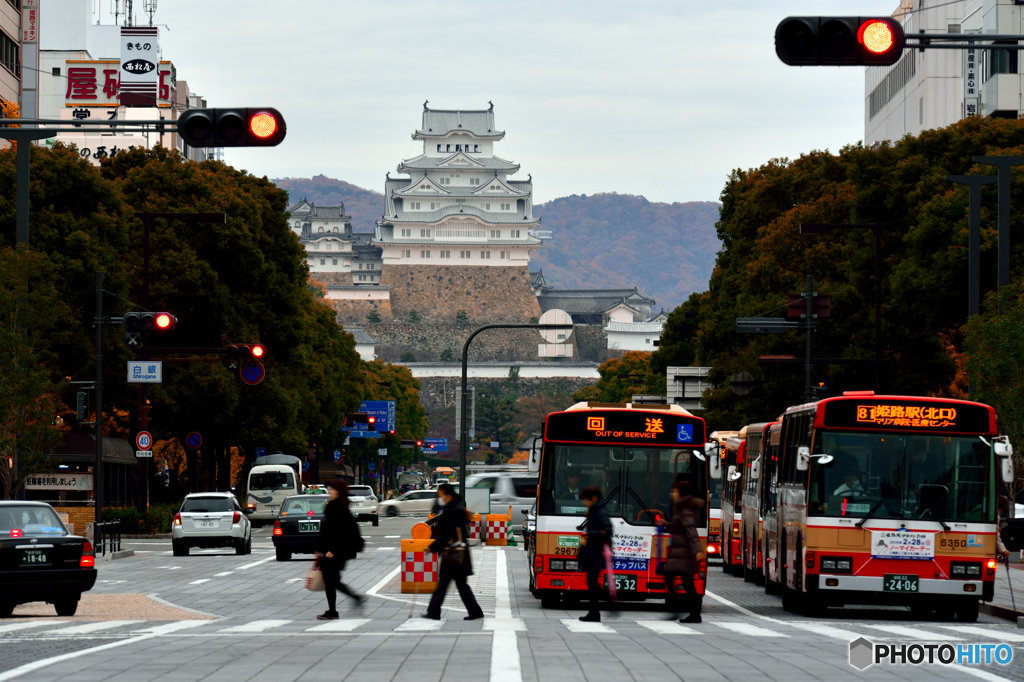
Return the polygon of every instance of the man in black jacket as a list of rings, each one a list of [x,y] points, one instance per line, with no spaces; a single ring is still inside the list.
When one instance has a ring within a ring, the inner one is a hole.
[[[440,620],[442,606],[449,584],[454,581],[468,614],[463,620],[475,620],[485,617],[467,581],[468,576],[472,575],[472,569],[468,546],[463,548],[464,562],[460,564],[445,563],[443,559],[443,551],[451,545],[465,544],[469,536],[466,524],[467,520],[467,510],[461,505],[461,499],[450,484],[445,483],[438,486],[437,492],[440,512],[434,525],[434,540],[428,551],[442,555],[439,573],[439,581],[433,593],[426,612],[423,617],[434,620]]]
[[[340,574],[348,559],[354,559],[363,548],[363,542],[356,522],[348,508],[348,485],[343,481],[338,480],[327,483],[329,500],[324,509],[324,520],[321,527],[316,555],[324,578],[328,609],[324,614],[317,616],[318,620],[332,620],[340,618],[336,608],[336,592],[339,591],[356,600],[360,607],[367,597],[358,595],[342,582]]]
[[[587,517],[581,527],[586,531],[585,543],[578,554],[581,568],[586,570],[588,594],[590,602],[590,611],[584,616],[580,617],[579,621],[590,622],[600,622],[599,602],[606,593],[599,581],[599,573],[605,566],[604,548],[612,544],[613,527],[605,506],[606,502],[600,489],[595,486],[589,486],[582,491],[581,500],[588,509]]]

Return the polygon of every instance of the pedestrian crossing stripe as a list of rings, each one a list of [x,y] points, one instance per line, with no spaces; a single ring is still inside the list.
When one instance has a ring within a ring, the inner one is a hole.
[[[744,635],[756,637],[779,637],[784,638],[790,636],[779,632],[748,623],[740,622],[717,622],[713,625]]]

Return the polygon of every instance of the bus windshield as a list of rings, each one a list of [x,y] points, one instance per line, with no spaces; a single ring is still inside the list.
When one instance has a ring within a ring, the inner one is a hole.
[[[995,505],[994,464],[990,447],[976,437],[954,437],[939,435],[903,435],[888,433],[851,433],[820,431],[816,436],[813,454],[831,454],[834,460],[824,465],[812,460],[809,503],[809,513],[815,515],[885,518],[988,522],[994,521]]]
[[[724,478],[721,476],[717,478],[709,477],[709,507],[712,509],[721,509],[721,495],[724,483]]]
[[[590,486],[597,486],[608,500],[606,508],[611,516],[621,518],[633,525],[655,525],[671,517],[670,491],[677,474],[694,482],[698,495],[706,498],[706,472],[702,462],[692,457],[692,449],[591,445],[572,445],[548,444],[540,483],[539,514],[568,516],[584,516],[588,510],[579,499],[579,491]]]
[[[271,491],[281,489],[290,489],[295,488],[295,479],[291,472],[272,472],[252,473],[249,480],[249,490],[254,491],[260,490],[265,491]]]

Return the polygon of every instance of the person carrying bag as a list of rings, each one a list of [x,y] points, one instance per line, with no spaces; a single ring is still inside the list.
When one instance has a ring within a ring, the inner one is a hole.
[[[325,507],[316,557],[323,580],[329,609],[323,614],[317,616],[317,620],[334,620],[340,618],[336,608],[336,592],[340,591],[357,601],[357,606],[361,607],[366,598],[357,594],[341,581],[341,573],[347,561],[356,557],[363,548],[364,544],[356,522],[348,508],[348,486],[343,480],[328,482],[328,494],[330,498]],[[316,583],[315,576],[311,584]],[[309,577],[306,584],[310,584]]]
[[[701,615],[702,597],[696,593],[694,576],[705,557],[697,529],[698,521],[704,505],[703,500],[695,495],[695,488],[687,480],[674,483],[671,493],[673,505],[672,518],[669,528],[671,542],[668,553],[668,559],[663,566],[663,574],[670,594],[669,601],[675,613],[668,619],[673,620],[680,619],[679,606],[680,596],[677,591],[675,578],[679,577],[685,592],[685,597],[690,615],[678,622],[685,623],[702,623]]]
[[[579,551],[580,568],[586,571],[586,578],[590,608],[587,614],[578,619],[584,622],[601,622],[599,603],[605,593],[599,580],[601,569],[607,569],[607,578],[610,589],[614,591],[614,580],[612,566],[612,550],[613,527],[605,506],[606,502],[600,489],[594,485],[583,489],[579,498],[588,509],[586,521],[578,528],[586,531],[585,542]]]
[[[468,614],[463,620],[476,620],[484,617],[484,613],[477,602],[467,580],[472,573],[472,567],[469,549],[465,541],[468,536],[466,525],[468,512],[461,504],[461,499],[450,484],[445,483],[438,486],[438,502],[441,511],[434,520],[434,540],[428,549],[432,552],[440,555],[439,580],[423,617],[432,620],[440,620],[442,606],[450,583],[454,581]]]

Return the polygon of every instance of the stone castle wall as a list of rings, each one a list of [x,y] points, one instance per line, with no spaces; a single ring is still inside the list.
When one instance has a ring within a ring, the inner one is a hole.
[[[458,379],[439,377],[419,378],[421,402],[429,415],[439,415],[453,408],[455,387],[461,383]],[[579,389],[596,384],[596,379],[562,378],[519,378],[517,392],[521,398],[547,394],[555,394],[568,396]],[[479,390],[483,387],[505,383],[506,379],[487,379],[473,378],[470,383]],[[570,405],[572,400],[566,400],[566,406]]]
[[[539,304],[532,291],[530,277],[527,266],[448,266],[426,265],[387,265],[382,272],[381,283],[392,286],[392,309],[396,319],[404,321],[414,310],[427,323],[454,323],[458,311],[464,311],[470,321],[503,322],[526,322],[541,315]]]
[[[352,285],[353,283],[351,272],[334,272],[326,273],[310,273],[309,277],[311,281],[319,282],[325,285]]]
[[[367,317],[371,311],[376,311],[382,320],[393,319],[392,308],[389,300],[359,299],[331,299],[327,301],[337,312],[336,318],[339,324],[346,325],[367,325]],[[372,334],[373,339],[377,337]]]
[[[391,323],[369,324],[364,322],[363,326],[371,337],[378,340],[377,355],[387,361],[398,361],[404,351],[412,352],[420,362],[441,361],[445,359],[441,357],[446,350],[451,352],[451,359],[455,361],[461,360],[462,349],[468,336],[481,323],[477,322],[463,324],[447,323],[435,324],[425,323]],[[475,338],[470,348],[469,360],[473,362],[484,361],[509,361],[538,360],[537,347],[542,340],[538,332],[530,329],[518,330],[497,330],[483,332]]]

